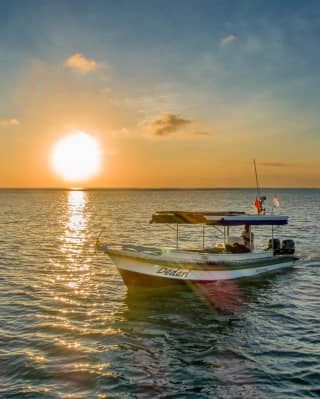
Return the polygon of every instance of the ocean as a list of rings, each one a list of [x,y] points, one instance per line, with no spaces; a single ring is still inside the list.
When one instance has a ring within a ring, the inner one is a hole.
[[[252,280],[220,283],[209,301],[191,287],[155,290],[147,289],[128,291],[107,255],[95,252],[95,241],[98,236],[110,243],[119,243],[175,246],[175,232],[162,225],[150,225],[151,213],[158,210],[242,210],[251,212],[256,190],[245,189],[219,190],[4,190],[0,192],[0,398],[222,398],[279,398],[320,398],[320,189],[287,189],[265,190],[268,211],[274,195],[279,198],[280,208],[274,210],[275,214],[289,215],[289,225],[277,228],[274,235],[283,238],[294,238],[296,245],[296,252],[300,259],[292,269],[259,277]],[[202,229],[198,226],[186,226],[180,231],[181,246],[200,245],[202,241]],[[254,230],[256,245],[264,247],[270,232],[260,227]],[[218,239],[215,229],[206,227],[206,246]]]

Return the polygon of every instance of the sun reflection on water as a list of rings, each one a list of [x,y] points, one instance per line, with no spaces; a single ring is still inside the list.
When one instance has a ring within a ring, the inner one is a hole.
[[[79,298],[86,295],[86,283],[91,272],[91,257],[88,256],[89,252],[90,240],[88,232],[88,217],[86,210],[88,199],[88,194],[84,191],[72,191],[67,192],[67,198],[65,211],[64,215],[61,219],[61,223],[63,228],[62,233],[59,239],[60,243],[60,255],[57,266],[62,271],[55,276],[55,281],[64,287],[66,295],[68,293],[74,297]],[[65,298],[63,294],[59,299],[63,298],[68,302],[71,298]]]
[[[70,255],[69,257],[73,258],[73,255],[81,253],[83,245],[86,239],[87,219],[85,213],[85,209],[87,202],[87,193],[83,191],[70,191],[68,194],[68,198],[67,219],[65,225],[63,240],[63,244],[60,250],[65,253]]]

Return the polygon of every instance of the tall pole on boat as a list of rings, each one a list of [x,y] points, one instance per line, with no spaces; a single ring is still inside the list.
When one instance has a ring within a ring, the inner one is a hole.
[[[179,226],[177,223],[176,228],[176,247],[178,250],[179,244]]]
[[[254,166],[255,172],[256,184],[257,192],[257,196],[260,197],[260,193],[258,179],[258,175],[257,173],[256,162],[254,158]]]

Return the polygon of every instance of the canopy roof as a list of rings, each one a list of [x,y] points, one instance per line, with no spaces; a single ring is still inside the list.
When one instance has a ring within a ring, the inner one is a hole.
[[[150,223],[183,224],[201,224],[212,225],[229,226],[246,225],[244,224],[253,225],[284,225],[288,223],[288,216],[260,215],[250,215],[243,212],[230,211],[224,212],[205,212],[201,211],[197,212],[171,211],[159,211],[152,215]]]

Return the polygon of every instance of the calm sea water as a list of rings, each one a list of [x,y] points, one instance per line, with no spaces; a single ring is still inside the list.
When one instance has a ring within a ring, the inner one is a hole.
[[[309,398],[320,398],[320,190],[276,190],[282,206],[276,212],[290,215],[290,225],[276,231],[277,236],[294,238],[300,260],[292,270],[262,277],[246,282],[221,283],[213,289],[210,301],[191,289],[174,289],[127,291],[115,267],[106,255],[94,253],[94,241],[103,227],[102,237],[110,242],[174,245],[175,233],[163,226],[150,226],[149,221],[151,212],[162,209],[207,210],[222,210],[229,209],[250,211],[255,194],[252,190],[172,191],[107,191],[0,190],[0,398],[7,398]],[[181,241],[184,246],[201,243],[200,227],[185,227],[181,233]],[[267,240],[266,231],[255,229],[256,244],[263,246]],[[217,238],[214,229],[206,228],[206,239],[208,245]],[[270,202],[275,192],[266,190]]]

